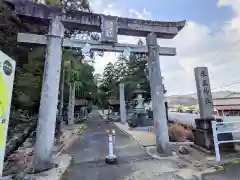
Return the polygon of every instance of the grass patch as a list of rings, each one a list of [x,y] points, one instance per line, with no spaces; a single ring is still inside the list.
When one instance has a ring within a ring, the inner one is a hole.
[[[240,164],[240,158],[237,158],[233,160],[229,163],[234,164]]]
[[[216,166],[215,168],[217,172],[221,172],[225,171],[225,170],[224,166]]]
[[[77,129],[76,134],[80,135],[81,134],[87,129],[87,125],[85,124],[83,124]]]

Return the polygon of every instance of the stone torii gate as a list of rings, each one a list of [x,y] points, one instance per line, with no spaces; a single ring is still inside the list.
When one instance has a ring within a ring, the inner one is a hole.
[[[164,103],[162,77],[160,68],[159,55],[172,56],[176,56],[176,48],[160,47],[157,43],[157,38],[169,39],[173,39],[185,25],[185,21],[175,22],[154,21],[134,19],[125,18],[78,11],[68,11],[63,13],[61,9],[40,4],[16,0],[7,0],[14,8],[16,14],[25,22],[36,23],[49,26],[49,31],[47,35],[42,35],[18,33],[18,41],[24,43],[29,43],[47,45],[47,49],[41,98],[39,113],[39,118],[37,132],[35,169],[41,170],[49,166],[51,155],[51,151],[53,146],[58,96],[59,81],[61,66],[62,47],[74,47],[83,48],[86,43],[90,44],[92,50],[123,52],[126,47],[131,47],[131,52],[142,53],[148,53],[149,59],[149,73],[151,89],[151,94],[153,102],[153,109],[154,123],[156,134],[157,148],[159,152],[163,152],[170,156],[171,152],[169,145],[168,129]],[[64,39],[64,28],[71,29],[77,29],[92,32],[102,32],[101,41],[81,41],[68,39]],[[141,46],[117,43],[117,35],[122,35],[146,37],[147,46]]]

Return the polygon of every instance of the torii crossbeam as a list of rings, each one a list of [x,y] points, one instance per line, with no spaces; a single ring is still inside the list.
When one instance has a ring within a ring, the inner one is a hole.
[[[134,53],[140,53],[138,54],[144,53],[148,53],[148,47],[146,46],[140,46],[132,44],[117,43],[113,45],[114,44],[105,44],[100,41],[88,40],[76,40],[68,38],[64,38],[62,46],[65,47],[80,48],[84,48],[84,47],[87,43],[91,45],[91,51],[100,51],[123,52],[126,48],[127,47],[131,48],[131,52]],[[26,33],[18,33],[18,42],[23,43],[30,43],[38,45],[45,45],[48,43],[46,35],[41,35]],[[164,47],[160,47],[159,50],[159,55],[168,56],[175,56],[176,54],[176,48]]]

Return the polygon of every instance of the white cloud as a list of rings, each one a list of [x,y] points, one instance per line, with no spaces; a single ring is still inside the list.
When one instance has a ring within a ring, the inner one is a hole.
[[[218,87],[224,84],[228,84],[235,80],[240,79],[239,66],[240,68],[240,42],[236,43],[240,38],[240,0],[219,0],[216,5],[220,8],[226,6],[230,6],[233,11],[233,15],[232,19],[225,23],[217,32],[206,26],[193,21],[189,21],[184,29],[172,40],[159,40],[159,44],[163,46],[177,47],[178,56],[174,57],[160,57],[162,70],[166,86],[170,94],[178,94],[196,92],[193,72],[195,67],[200,66],[208,66],[209,68],[210,79],[212,88]],[[151,19],[151,13],[144,8],[141,13],[133,9],[135,8],[124,10],[119,9],[113,1],[104,0],[105,4],[100,5],[101,0],[93,0],[92,7],[96,7],[95,11],[118,16],[126,16],[134,18]],[[97,57],[95,66],[97,72],[102,72],[106,63],[116,61],[116,56],[110,55],[103,58]],[[133,37],[120,37],[119,42],[136,43],[139,38]],[[240,85],[226,87],[230,90],[240,91]],[[106,5],[106,8],[102,7],[102,5]],[[98,5],[94,6],[94,3]]]
[[[178,56],[174,57],[179,64],[183,69],[178,71],[176,74],[171,72],[171,70],[165,73],[166,85],[176,89],[175,93],[180,93],[195,92],[195,85],[193,73],[193,69],[198,66],[209,66],[210,79],[212,86],[212,88],[221,86],[223,84],[230,84],[232,81],[240,79],[239,72],[240,61],[239,63],[240,55],[239,49],[240,47],[240,1],[220,0],[218,4],[219,7],[226,6],[226,5],[231,6],[235,13],[231,21],[227,22],[222,26],[220,31],[214,33],[209,27],[193,22],[188,22],[188,24],[171,43],[175,44],[178,52]],[[227,89],[238,91],[240,91],[240,85],[228,86]],[[182,84],[186,85],[186,90],[177,88],[177,84],[181,85],[183,88]],[[163,63],[169,63],[167,62],[163,60]],[[167,80],[172,79],[171,82]],[[164,57],[161,59],[165,59]]]
[[[101,13],[108,15],[118,16],[127,17],[143,19],[149,19],[151,18],[151,14],[149,12],[148,13],[144,7],[143,12],[140,12],[136,11],[133,9],[124,10],[118,9],[117,5],[112,1],[104,0],[104,4],[102,4],[103,0],[92,0],[91,3],[91,7],[93,8],[94,12]],[[96,73],[102,73],[104,69],[109,62],[113,62],[112,63],[116,62],[117,58],[119,54],[117,53],[110,53],[106,52],[103,57],[101,57],[97,56],[95,59],[95,69]],[[135,37],[127,36],[119,36],[118,39],[119,43],[126,43],[135,44],[138,42],[139,38]]]
[[[217,6],[218,5],[220,7],[226,6],[230,6],[237,15],[240,15],[240,1],[238,0],[218,0]]]

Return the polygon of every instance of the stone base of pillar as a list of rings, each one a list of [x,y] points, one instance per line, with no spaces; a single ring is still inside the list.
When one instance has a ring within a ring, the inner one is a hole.
[[[222,119],[220,119],[210,118],[206,119],[197,118],[195,119],[196,129],[208,130],[206,131],[212,132],[212,121],[222,122]]]
[[[205,149],[209,151],[214,151],[214,145],[213,136],[212,132],[207,131],[209,130],[198,129],[194,129],[193,131],[194,139],[194,145],[200,146],[200,147]]]
[[[214,152],[214,142],[213,138],[212,125],[211,123],[213,120],[218,122],[222,122],[222,119],[218,119],[211,118],[207,119],[195,119],[196,127],[197,128],[192,130],[194,137],[194,145],[195,145],[207,151]],[[234,143],[228,143],[226,144],[221,144],[219,147],[221,152],[234,152],[235,150]],[[219,134],[218,137],[219,140],[232,140],[233,138],[233,137],[231,133],[226,133],[222,134]]]

